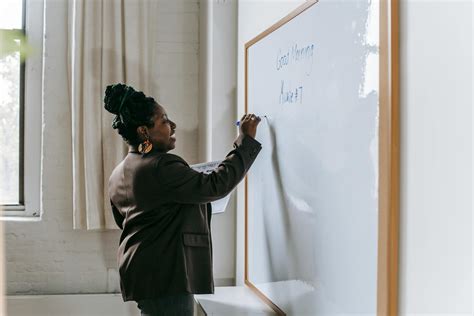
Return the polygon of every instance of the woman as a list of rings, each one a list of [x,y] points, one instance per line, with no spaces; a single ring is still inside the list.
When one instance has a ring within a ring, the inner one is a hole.
[[[129,152],[122,162],[115,168],[109,180],[109,194],[113,213],[116,223],[122,230],[118,252],[118,261],[123,301],[136,300],[143,315],[192,315],[194,303],[192,294],[208,294],[214,291],[212,264],[212,242],[210,229],[211,213],[210,202],[226,196],[243,178],[261,149],[261,144],[254,139],[260,119],[254,115],[244,115],[240,124],[240,133],[234,144],[234,148],[214,172],[208,175],[196,172],[181,158],[167,152],[175,148],[175,136],[176,124],[169,119],[164,108],[156,103],[154,99],[123,84],[107,86],[104,101],[106,110],[116,115],[112,125],[129,145]]]

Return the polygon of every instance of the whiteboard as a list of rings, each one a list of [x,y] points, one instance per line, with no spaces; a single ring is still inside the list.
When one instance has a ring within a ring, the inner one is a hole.
[[[380,1],[360,0],[321,0],[306,4],[246,45],[246,111],[265,117],[258,128],[257,138],[263,148],[246,179],[246,281],[282,312],[291,315],[318,315],[340,313],[377,314],[377,287],[379,212],[379,202],[380,46]]]

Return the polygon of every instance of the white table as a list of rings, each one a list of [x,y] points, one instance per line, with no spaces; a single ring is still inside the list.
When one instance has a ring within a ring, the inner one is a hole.
[[[217,316],[224,315],[222,316],[265,315],[276,315],[272,309],[267,305],[253,292],[248,287],[242,286],[236,287],[215,287],[215,294],[209,295],[196,295],[194,296],[198,306],[196,308],[198,316]]]

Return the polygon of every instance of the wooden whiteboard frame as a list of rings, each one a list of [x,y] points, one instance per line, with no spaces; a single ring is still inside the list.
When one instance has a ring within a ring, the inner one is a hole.
[[[377,280],[377,316],[398,316],[398,258],[399,236],[399,162],[400,158],[399,115],[399,5],[398,0],[380,0],[380,17],[379,42],[380,46],[379,75],[379,116],[379,194],[378,245]],[[263,32],[245,44],[245,112],[248,113],[248,48],[296,17],[307,9],[316,4],[319,0],[309,0]],[[279,315],[286,315],[282,310],[251,283],[248,276],[248,182],[246,176],[245,181],[245,284],[250,288]]]

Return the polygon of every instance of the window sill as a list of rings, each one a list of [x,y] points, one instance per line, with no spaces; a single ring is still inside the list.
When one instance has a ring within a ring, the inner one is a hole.
[[[41,221],[40,211],[31,211],[29,212],[26,210],[24,205],[9,205],[7,206],[0,207],[0,221],[16,221],[20,222],[31,221],[29,222],[36,221]]]

